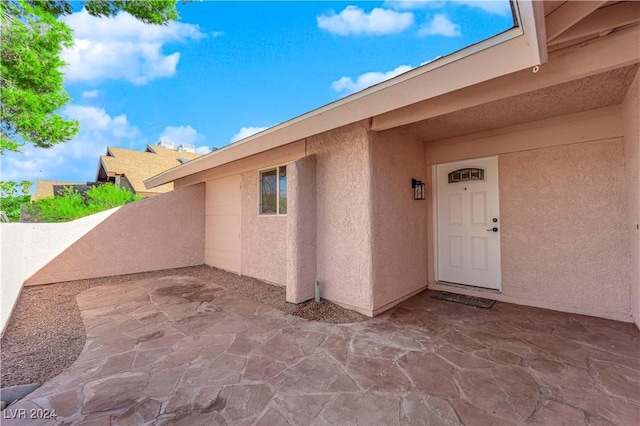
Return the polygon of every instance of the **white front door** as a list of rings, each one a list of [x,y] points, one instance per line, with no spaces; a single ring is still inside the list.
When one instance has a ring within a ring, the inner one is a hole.
[[[435,181],[437,210],[437,280],[499,290],[501,289],[500,232],[498,177],[498,157],[491,157],[437,165]]]

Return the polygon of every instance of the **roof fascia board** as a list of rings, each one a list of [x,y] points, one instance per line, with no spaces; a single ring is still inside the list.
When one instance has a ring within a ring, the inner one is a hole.
[[[151,188],[189,175],[293,142],[317,134],[381,114],[510,73],[541,64],[540,46],[537,42],[535,13],[531,0],[517,1],[517,18],[520,25],[489,39],[364,90],[300,116],[165,172],[144,181],[146,187]],[[524,36],[525,27],[528,35]]]
[[[107,168],[103,160],[103,159],[102,155],[99,160],[98,168],[96,173],[96,177],[95,181],[99,181],[100,175],[101,170],[104,171],[105,178],[107,175]]]
[[[548,61],[547,54],[546,27],[544,11],[544,1],[521,0],[513,3],[515,4],[520,25],[522,28],[525,36],[529,42],[533,55],[538,57],[538,65],[545,63]]]
[[[593,0],[591,1],[567,1],[559,7],[551,12],[546,18],[547,42],[551,42],[563,33],[602,6],[608,2],[608,0]]]
[[[544,148],[619,137],[624,134],[619,105],[592,110],[498,129],[431,142],[426,145],[426,164],[434,164],[500,154]]]
[[[580,39],[584,37],[593,36],[611,29],[635,23],[640,21],[640,2],[624,2],[605,7],[597,10],[553,40],[554,45]]]
[[[306,143],[303,139],[277,148],[221,165],[218,167],[207,169],[195,174],[190,175],[179,179],[174,182],[176,187],[181,187],[217,179],[237,174],[269,167],[274,165],[287,163],[302,158],[306,155]]]
[[[381,131],[446,114],[455,111],[510,97],[597,74],[640,62],[640,30],[637,25],[608,35],[590,42],[550,53],[548,63],[541,66],[538,72],[534,74],[529,68],[501,78],[490,80],[469,88],[418,103],[374,117],[371,126],[372,130]]]

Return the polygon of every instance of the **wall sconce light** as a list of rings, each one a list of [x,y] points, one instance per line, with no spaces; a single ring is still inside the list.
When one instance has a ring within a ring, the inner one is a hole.
[[[423,182],[419,180],[415,179],[412,179],[411,183],[413,190],[413,199],[416,200],[425,200],[425,186]]]

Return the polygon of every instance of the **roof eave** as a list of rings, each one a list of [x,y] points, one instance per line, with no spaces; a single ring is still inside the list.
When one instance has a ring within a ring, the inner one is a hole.
[[[263,131],[148,179],[143,182],[148,189],[218,166],[284,145],[348,124],[373,117],[420,101],[438,96],[494,78],[540,64],[546,60],[546,45],[544,41],[544,15],[541,7],[530,0],[517,0],[515,8],[519,25],[493,37],[400,75]],[[474,73],[469,73],[468,69],[474,69]]]

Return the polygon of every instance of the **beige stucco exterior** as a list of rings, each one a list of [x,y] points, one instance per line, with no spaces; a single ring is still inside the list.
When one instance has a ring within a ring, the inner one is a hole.
[[[286,287],[287,301],[298,303],[312,298],[316,279],[320,284],[321,297],[371,316],[384,311],[426,287],[509,302],[630,322],[640,325],[640,32],[637,2],[606,2],[575,7],[575,2],[517,2],[522,25],[496,37],[320,108],[147,180],[148,187],[175,184],[176,190],[85,221],[55,252],[26,246],[19,250],[42,254],[35,272],[15,274],[11,297],[14,301],[22,280],[31,285],[207,264]],[[437,251],[432,174],[436,164],[497,155],[499,169],[501,284],[499,292],[439,283],[435,262]],[[288,164],[288,215],[261,217],[258,213],[258,178],[260,169]],[[426,201],[412,200],[411,178],[424,180],[427,190]],[[6,227],[1,238],[9,240],[15,230]]]
[[[227,172],[213,173],[209,171],[192,176],[180,184],[188,187],[189,183],[206,180],[207,189],[215,183],[230,182],[218,191],[231,194],[236,181],[240,181],[241,206],[232,208],[226,201],[225,206],[241,217],[240,234],[240,268],[222,268],[289,288],[287,298],[300,302],[313,297],[315,280],[319,281],[322,297],[369,315],[373,315],[371,230],[371,167],[368,122],[362,121],[297,142],[290,149],[286,146],[274,149],[280,152],[280,156],[268,151],[240,161],[235,165],[242,173],[232,175],[234,168],[229,167]],[[272,216],[258,214],[258,198],[259,170],[288,163],[288,203],[293,210],[286,215]],[[205,240],[206,253],[210,253],[222,244],[209,230],[208,224]],[[211,223],[209,213],[217,209],[211,201],[214,196],[207,191],[207,224]],[[307,243],[312,238],[316,243],[310,250]],[[207,264],[220,267],[208,259]],[[292,161],[302,157],[302,162]]]
[[[372,207],[371,202],[370,153],[367,121],[361,121],[307,139],[307,154],[316,156],[316,218],[317,228],[316,269],[317,279],[320,283],[322,297],[367,314],[371,314],[372,306],[372,283],[371,231],[370,224]]]
[[[633,213],[627,147],[633,139],[625,137],[634,100],[628,95],[625,103],[433,141],[424,141],[416,126],[373,132],[367,120],[307,138],[289,160],[305,155],[289,164],[289,215],[277,217],[262,217],[257,214],[259,168],[241,173],[242,212],[241,273],[287,287],[287,299],[293,303],[311,299],[315,279],[320,282],[322,297],[371,316],[378,314],[427,287],[517,303],[626,321],[634,321],[633,266],[630,242],[629,212]],[[502,292],[493,293],[438,284],[434,265],[435,239],[431,174],[433,164],[496,155],[499,161],[501,220]],[[412,200],[411,178],[424,180],[428,188],[426,201]],[[269,166],[285,163],[271,156],[269,164],[259,160],[267,153],[251,157],[254,163]],[[609,77],[597,80],[607,84]],[[631,88],[637,88],[637,76]],[[623,83],[618,90],[627,90]]]
[[[501,241],[503,282],[501,293],[488,295],[494,299],[633,322],[632,257],[629,248],[629,231],[625,145],[625,106],[618,105],[427,143],[402,129],[374,132],[363,122],[310,138],[306,141],[306,153],[315,156],[316,245],[299,258],[315,264],[316,279],[320,280],[323,297],[370,315],[381,312],[429,285],[434,289],[453,290],[436,283],[432,197],[423,202],[412,200],[411,177],[426,181],[431,194],[431,164],[498,154],[500,169]],[[294,209],[280,226],[275,218],[262,226],[256,225],[257,214],[243,214],[243,241],[243,273],[273,282],[288,282],[287,268],[293,268],[286,254],[298,253],[291,229]],[[255,210],[257,201],[257,171],[243,174],[243,209]],[[306,286],[302,296],[294,296],[297,287],[288,286],[292,302],[306,300],[311,296],[312,280],[307,272],[307,278],[297,281]],[[268,277],[279,273],[270,266],[285,264],[283,281]],[[487,293],[454,287],[453,291],[487,297]],[[287,235],[283,245],[273,244],[281,232]],[[294,174],[289,173],[290,187],[296,186]],[[339,205],[343,214],[331,214]],[[268,255],[260,250],[270,246]],[[310,266],[299,260],[297,265]]]
[[[0,335],[3,334],[22,289],[24,281],[57,257],[76,242],[103,222],[121,208],[119,207],[68,222],[60,223],[0,223]]]
[[[638,72],[628,92],[622,105],[622,115],[624,126],[624,145],[625,173],[627,193],[626,207],[627,215],[627,225],[630,247],[631,269],[631,304],[633,316],[636,324],[640,329],[640,222],[640,133],[640,72]]]
[[[286,301],[293,303],[300,303],[315,297],[315,285],[317,274],[317,255],[316,251],[318,230],[317,225],[316,165],[316,158],[314,154],[288,164],[287,171],[289,184],[287,197],[288,209],[286,243],[287,274],[286,279]]]
[[[242,230],[241,237],[242,263],[241,274],[253,277],[275,284],[283,286],[286,284],[286,253],[287,215],[270,216],[258,214],[258,194],[259,172],[256,170],[242,174]]]
[[[454,140],[434,143],[427,147],[427,160],[430,152],[441,162],[458,159],[462,155],[480,156],[499,153],[502,275],[502,293],[490,294],[465,288],[454,288],[456,292],[511,302],[632,322],[631,303],[631,260],[629,248],[624,152],[623,148],[621,107],[601,109],[584,114],[574,114],[553,119],[554,132],[548,132],[549,122],[536,122]],[[431,262],[430,279],[433,289],[452,290],[447,286],[436,284],[437,273]],[[592,132],[589,139],[582,131],[599,122],[602,132]],[[609,134],[618,135],[613,138],[605,138]],[[435,248],[432,238],[429,245]]]
[[[180,267],[199,265],[204,264],[204,185],[195,185],[124,206],[114,212],[25,281],[25,285],[32,285],[118,275]]]
[[[428,282],[427,255],[427,200],[414,200],[411,179],[426,181],[427,169],[425,162],[425,144],[417,138],[400,130],[370,132],[372,186],[372,250],[373,278],[372,282],[373,302],[372,308],[374,313],[382,312],[402,300],[425,288]]]
[[[241,181],[240,175],[233,175],[209,181],[205,183],[206,194],[205,199],[205,226],[204,234],[205,245],[204,250],[205,264],[236,273],[241,273],[241,229],[242,221],[241,208],[242,204]]]
[[[503,296],[556,310],[581,313],[627,321],[631,321],[629,273],[630,259],[628,248],[623,149],[622,139],[617,138],[508,154],[499,156],[503,292]]]
[[[510,38],[462,58],[452,58],[432,69],[409,73],[294,119],[150,180],[152,186],[174,181],[177,188],[234,175],[241,178],[241,273],[286,286],[287,300],[296,303],[312,298],[313,282],[319,281],[323,298],[374,316],[427,287],[533,306],[640,323],[639,244],[639,95],[640,31],[636,21],[625,18],[633,4],[590,5],[580,12],[567,4],[518,2],[519,9],[532,7],[533,21],[522,20],[522,29],[539,54],[540,67],[529,68],[509,50],[520,42]],[[439,284],[435,261],[437,252],[432,173],[436,164],[490,156],[498,158],[499,178],[501,283],[499,292]],[[281,217],[261,217],[257,214],[259,169],[288,163],[289,213]],[[622,21],[596,22],[603,31],[576,24],[590,15],[592,24],[600,14],[589,15],[601,6]],[[411,178],[426,182],[426,201],[412,200]],[[467,77],[471,68],[463,64],[475,64],[484,75],[472,82]],[[545,36],[545,26],[553,31]]]

